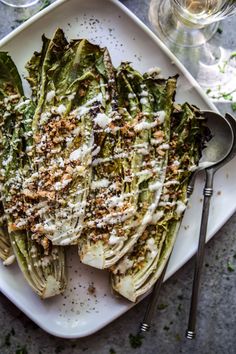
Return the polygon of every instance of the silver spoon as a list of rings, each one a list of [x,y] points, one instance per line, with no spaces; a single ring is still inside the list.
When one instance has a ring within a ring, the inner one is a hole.
[[[209,117],[216,117],[217,113],[209,111],[202,111],[203,115],[207,118],[209,118],[207,125],[212,133],[213,137],[208,143],[207,148],[203,150],[202,155],[197,168],[194,172],[191,179],[187,189],[188,198],[192,194],[197,176],[199,172],[212,166],[219,163],[218,158],[220,155],[224,156],[224,149],[226,149],[226,153],[228,148],[227,144],[225,145],[220,145],[220,138],[224,144],[224,136],[222,136],[221,126],[217,124],[215,127],[215,123],[214,118],[212,119]],[[217,115],[221,118],[223,116]],[[224,119],[228,120],[226,116]]]
[[[195,338],[196,334],[196,327],[197,309],[199,293],[200,283],[200,277],[202,272],[205,250],[205,246],[207,229],[210,201],[213,191],[213,180],[215,172],[225,164],[231,160],[236,154],[236,122],[234,118],[228,114],[226,114],[226,119],[231,126],[233,131],[233,140],[230,141],[230,133],[226,134],[225,131],[225,142],[223,142],[223,136],[222,139],[222,143],[225,143],[225,146],[226,158],[221,158],[218,163],[215,164],[210,167],[206,168],[206,180],[204,190],[204,196],[202,213],[202,217],[199,240],[197,253],[195,263],[195,267],[193,283],[192,292],[191,303],[189,317],[188,328],[186,332],[186,338],[191,339]],[[227,146],[229,149],[231,145],[231,149],[229,154],[227,154]],[[229,140],[227,141],[227,135]]]
[[[204,152],[200,161],[201,164],[194,174],[196,176],[191,181],[195,182],[197,172],[203,169],[217,164],[224,160],[231,150],[233,144],[234,136],[231,126],[227,119],[215,112],[205,111],[200,112],[207,118],[207,125],[210,130],[213,137],[208,143],[206,148],[203,150]],[[140,332],[144,332],[149,331],[151,324],[153,315],[157,305],[160,293],[161,288],[164,278],[170,257],[169,258],[166,265],[162,272],[162,273],[158,280],[154,286],[152,291],[150,300],[145,313],[144,318],[140,326]]]

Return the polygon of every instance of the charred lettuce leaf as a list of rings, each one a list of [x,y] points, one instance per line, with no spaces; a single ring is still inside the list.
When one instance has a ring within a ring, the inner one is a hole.
[[[35,110],[35,106],[32,100],[24,98],[20,77],[14,64],[10,58],[6,53],[0,53],[0,115],[1,153],[0,157],[1,173],[1,199],[3,208],[1,208],[0,243],[0,255],[6,265],[11,263],[15,256],[22,271],[30,286],[43,298],[53,296],[63,291],[65,287],[65,255],[63,249],[58,249],[49,244],[46,238],[47,250],[35,240],[31,239],[31,234],[27,228],[25,210],[24,206],[27,205],[27,200],[22,196],[23,182],[26,175],[32,172],[29,159],[26,152],[32,144],[32,121]]]
[[[176,78],[171,78],[167,81],[151,78],[146,79],[127,63],[123,63],[118,69],[116,77],[118,90],[118,114],[114,118],[106,134],[100,151],[93,163],[93,178],[89,202],[89,206],[85,223],[85,243],[79,247],[79,252],[82,262],[100,268],[107,268],[112,266],[132,248],[142,234],[158,202],[165,175],[170,131],[170,116],[172,109],[176,85]],[[151,85],[155,86],[154,95],[149,88],[149,81],[153,81]],[[156,145],[157,138],[160,143]]]
[[[35,239],[47,237],[56,245],[75,244],[82,231],[86,202],[91,179],[91,159],[96,149],[94,143],[93,122],[96,115],[103,112],[104,99],[102,81],[99,71],[101,67],[101,59],[107,55],[107,51],[84,40],[74,41],[65,46],[63,53],[47,71],[45,69],[44,88],[38,102],[33,120],[33,145],[31,155],[31,159],[36,175],[32,178],[25,181],[25,191],[28,197],[37,202],[40,208],[35,208],[31,230]],[[44,213],[40,215],[41,204],[44,204]]]
[[[21,79],[17,69],[11,57],[5,52],[0,52],[0,172],[0,190],[2,190],[5,176],[5,166],[8,162],[11,138],[13,133],[16,119],[16,114],[13,112],[15,107],[19,102],[20,99],[23,94],[23,91]],[[0,257],[6,264],[10,264],[13,260],[9,236],[7,228],[7,223],[3,208],[2,202],[0,202]]]
[[[159,202],[151,219],[146,229],[135,245],[132,251],[126,254],[124,258],[112,268],[112,281],[113,289],[125,297],[132,301],[136,301],[137,298],[147,292],[154,284],[161,274],[167,262],[174,245],[182,217],[187,204],[187,188],[192,172],[192,167],[196,166],[200,158],[201,151],[199,141],[202,135],[202,118],[199,111],[196,108],[184,103],[182,106],[178,106],[173,113],[171,119],[171,128],[170,147],[168,157],[168,164],[164,184]]]

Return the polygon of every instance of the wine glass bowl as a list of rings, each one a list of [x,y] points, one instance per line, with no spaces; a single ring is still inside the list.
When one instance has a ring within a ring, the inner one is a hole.
[[[0,0],[0,2],[1,2],[6,5],[17,8],[25,8],[36,4],[40,1],[38,0]]]
[[[201,28],[214,22],[221,20],[227,16],[234,13],[236,10],[236,4],[235,0],[230,1],[224,0],[210,0],[206,1],[196,0],[173,0],[172,2],[173,10],[175,14],[182,22],[188,26],[192,27]]]
[[[149,17],[150,21],[160,38],[166,41],[174,42],[175,44],[188,47],[201,45],[207,42],[215,33],[218,27],[219,21],[236,13],[236,0],[210,0],[206,1],[196,0],[150,0]]]

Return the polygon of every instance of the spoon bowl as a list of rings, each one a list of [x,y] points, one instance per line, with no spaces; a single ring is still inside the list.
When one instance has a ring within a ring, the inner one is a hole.
[[[231,126],[227,119],[221,115],[215,112],[211,111],[202,111],[203,116],[207,119],[206,124],[210,130],[212,137],[208,143],[205,149],[203,149],[202,156],[199,163],[199,168],[204,169],[217,164],[224,160],[231,150],[233,145],[234,138],[234,134]]]

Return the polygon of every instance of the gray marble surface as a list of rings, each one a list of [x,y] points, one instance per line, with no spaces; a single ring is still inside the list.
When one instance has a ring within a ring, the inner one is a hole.
[[[0,294],[0,354],[44,354],[63,353],[78,354],[83,353],[96,354],[129,353],[152,354],[161,353],[165,354],[180,353],[213,354],[236,354],[236,221],[236,215],[234,215],[206,246],[206,254],[204,272],[202,279],[202,288],[199,306],[198,323],[198,335],[194,341],[188,341],[184,337],[187,322],[194,261],[190,261],[164,284],[159,301],[160,305],[154,317],[154,323],[149,333],[145,335],[141,347],[137,349],[133,349],[130,344],[129,333],[135,334],[144,314],[148,299],[144,300],[124,315],[97,333],[89,337],[76,340],[67,340],[56,338],[44,332],[9,302],[4,296]],[[0,3],[0,39],[45,5],[46,1],[41,1],[39,5],[26,10],[15,10]],[[236,18],[231,18],[221,23],[222,33],[216,35],[210,43],[216,50],[222,47],[231,51],[236,51]],[[123,0],[122,2],[129,8],[144,22],[151,27],[148,18],[149,0]],[[176,54],[198,80],[198,72],[197,67],[186,50]],[[230,102],[215,102],[222,113],[226,111],[232,112]],[[202,84],[207,89],[207,81]],[[232,268],[227,267],[230,261]],[[232,73],[230,79],[233,80]]]

